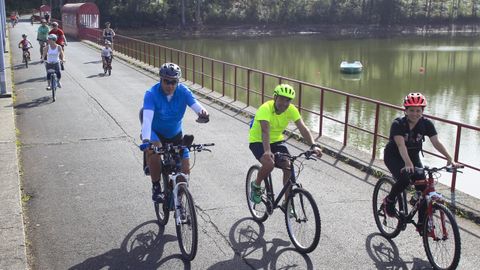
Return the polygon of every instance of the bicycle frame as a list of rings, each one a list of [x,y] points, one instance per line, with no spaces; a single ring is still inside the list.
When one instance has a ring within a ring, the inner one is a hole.
[[[304,155],[309,159],[315,159],[310,157],[313,153],[312,151],[308,151],[296,156],[292,156],[280,153],[276,153],[285,157],[289,160],[290,164],[290,176],[288,181],[283,187],[275,200],[275,195],[273,191],[272,178],[271,174],[268,175],[267,179],[264,180],[266,185],[267,197],[268,201],[263,201],[267,205],[268,213],[271,214],[274,209],[279,207],[279,203],[283,196],[287,191],[291,191],[294,186],[301,187],[301,185],[297,183],[297,177],[295,176],[295,172],[294,163],[296,159]],[[268,209],[269,206],[272,209]]]
[[[425,215],[426,213],[427,218],[424,222],[428,222],[429,217],[433,216],[433,203],[438,203],[443,204],[444,200],[441,194],[436,192],[435,188],[435,184],[433,174],[435,172],[427,167],[423,168],[415,168],[424,171],[422,172],[427,172],[428,178],[420,180],[415,180],[413,183],[414,186],[425,186],[424,190],[421,193],[421,195],[415,204],[409,212],[408,207],[406,192],[404,191],[402,195],[402,204],[400,204],[400,218],[401,222],[405,224],[405,227],[407,223],[411,223],[416,226],[418,225],[413,219],[422,205],[425,204],[426,210]],[[445,228],[445,218],[442,212],[441,216],[442,226],[443,226],[442,230],[444,234],[443,237],[448,237]],[[435,237],[433,232],[433,237]]]
[[[165,147],[159,148],[154,147],[154,152],[162,156],[162,164],[163,170],[162,174],[167,175],[168,182],[164,184],[167,197],[172,196],[174,197],[168,199],[173,199],[173,203],[175,214],[175,219],[176,225],[181,224],[181,216],[179,204],[178,199],[178,191],[180,186],[183,185],[188,189],[189,175],[180,172],[180,167],[177,161],[181,159],[180,150],[184,148],[187,149],[193,146],[193,151],[202,151],[203,147],[208,146],[212,146],[215,144],[191,145],[190,147],[186,146],[176,146],[171,143],[167,143]],[[177,179],[180,175],[185,181],[177,182]],[[170,181],[172,184],[172,188],[170,188]],[[207,148],[203,150],[209,151]],[[169,206],[169,210],[172,211],[172,210]]]
[[[283,187],[279,194],[278,194],[276,199],[275,200],[275,195],[273,189],[272,181],[272,177],[270,173],[265,181],[266,185],[267,197],[269,201],[264,203],[272,203],[273,201],[272,210],[278,207],[280,202],[283,197],[283,196],[289,189],[291,190],[293,186],[297,186],[300,184],[297,184],[295,175],[293,162],[291,162],[290,165],[290,173],[291,171],[290,177],[288,181]]]

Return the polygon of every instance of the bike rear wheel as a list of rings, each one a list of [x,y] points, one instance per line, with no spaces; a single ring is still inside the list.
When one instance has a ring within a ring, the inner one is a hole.
[[[246,198],[248,207],[253,219],[258,222],[264,222],[268,217],[267,208],[263,200],[257,204],[251,200],[251,182],[256,180],[260,169],[259,165],[253,165],[248,171],[246,179]],[[265,181],[262,181],[261,185],[263,190],[265,190]]]
[[[447,207],[440,204],[434,203],[432,206],[432,215],[426,217],[423,228],[423,243],[428,259],[434,268],[439,270],[448,269],[456,269],[460,260],[461,246],[460,235],[457,223],[453,215]]]
[[[390,239],[396,237],[400,233],[401,229],[401,224],[400,220],[396,217],[391,217],[386,214],[383,205],[383,201],[390,192],[395,182],[392,178],[386,177],[381,177],[375,186],[373,196],[373,212],[376,224],[379,230],[383,236]],[[396,205],[398,210],[399,205],[402,201],[400,196],[398,196]]]
[[[288,233],[292,242],[298,251],[302,253],[310,253],[316,248],[320,240],[321,228],[321,221],[319,211],[315,201],[314,200],[312,195],[307,191],[301,188],[297,188],[289,193],[287,204],[285,211],[285,220]]]
[[[28,68],[28,56],[25,52],[23,55],[23,60],[25,64],[25,67]]]
[[[164,193],[164,199],[165,199],[163,203],[154,202],[154,204],[157,220],[159,225],[163,226],[167,224],[169,219],[169,205],[171,198],[171,193],[167,183],[168,183],[168,175],[164,174],[162,174],[162,180],[160,180],[161,189]]]
[[[182,255],[185,259],[190,261],[194,259],[196,255],[198,243],[198,230],[196,212],[194,203],[193,198],[186,185],[180,185],[178,188],[178,192],[177,196],[178,204],[181,206],[180,223],[176,225],[176,230],[179,244]]]

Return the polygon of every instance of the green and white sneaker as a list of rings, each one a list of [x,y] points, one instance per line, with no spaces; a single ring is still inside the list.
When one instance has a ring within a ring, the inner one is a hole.
[[[261,186],[257,185],[254,180],[251,183],[251,187],[250,200],[256,204],[258,204],[261,202],[262,190]]]

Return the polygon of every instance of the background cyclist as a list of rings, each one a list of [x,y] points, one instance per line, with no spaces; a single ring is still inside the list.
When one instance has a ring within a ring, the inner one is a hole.
[[[251,182],[251,200],[255,203],[261,203],[261,181],[269,175],[275,166],[274,153],[279,152],[289,154],[282,132],[287,128],[290,121],[294,122],[306,142],[319,158],[322,155],[320,146],[314,143],[313,137],[311,133],[305,125],[297,108],[291,102],[295,97],[295,92],[292,86],[285,84],[280,84],[274,88],[274,99],[266,102],[259,107],[251,124],[249,135],[249,147],[256,159],[260,161],[261,167],[256,180]],[[289,161],[284,161],[279,164],[277,160],[277,164],[283,169],[283,181],[285,185],[290,176],[289,165]]]
[[[106,22],[105,25],[106,28],[103,30],[102,35],[104,39],[104,41],[110,41],[113,47],[113,39],[115,35],[115,33],[113,29],[109,27],[111,26],[110,22]]]
[[[387,215],[391,216],[395,216],[395,204],[397,196],[404,191],[410,183],[410,177],[414,172],[414,167],[423,167],[419,154],[422,149],[422,145],[425,136],[428,136],[434,148],[446,158],[447,162],[455,167],[461,164],[456,164],[444,146],[440,141],[433,122],[423,116],[424,109],[427,105],[427,101],[424,95],[420,93],[410,93],[404,99],[404,116],[396,118],[391,125],[389,140],[384,151],[384,162],[396,181],[389,194],[385,199],[385,210]],[[422,226],[425,210],[425,206],[419,209],[417,230]],[[415,176],[413,177],[424,179],[424,175]],[[419,189],[423,191],[424,187],[417,187]]]
[[[142,112],[142,144],[139,149],[146,152],[146,159],[152,182],[152,200],[162,203],[164,198],[160,187],[161,169],[161,157],[148,148],[152,144],[158,146],[167,143],[181,144],[183,136],[182,129],[182,120],[188,105],[200,118],[209,120],[209,115],[202,105],[198,103],[190,90],[183,84],[179,82],[182,74],[180,67],[173,63],[165,63],[160,68],[160,82],[156,84],[145,93]],[[182,157],[181,168],[182,173],[189,174],[190,167],[188,150],[185,150]]]
[[[113,52],[111,48],[111,42],[107,40],[105,40],[105,47],[101,49],[101,54],[103,65],[104,70],[105,68],[109,63],[110,65],[113,58]],[[111,66],[110,67],[111,69]],[[106,71],[105,72],[106,74]]]
[[[45,19],[42,19],[41,21],[41,25],[38,27],[37,32],[37,40],[39,43],[40,48],[41,52],[41,56],[43,53],[43,49],[45,46],[47,42],[47,40],[48,34],[50,30]]]
[[[26,34],[22,34],[22,40],[19,42],[18,47],[21,48],[23,52],[28,52],[28,59],[30,62],[30,54],[29,49],[32,48],[33,48],[33,46],[29,40],[28,41],[27,36]],[[24,62],[24,60],[21,61]]]

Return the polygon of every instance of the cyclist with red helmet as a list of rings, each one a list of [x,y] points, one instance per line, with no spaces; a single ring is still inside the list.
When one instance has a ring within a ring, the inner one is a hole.
[[[404,99],[405,116],[396,118],[391,125],[389,140],[384,151],[384,162],[396,181],[389,194],[385,199],[385,210],[388,216],[395,216],[396,197],[408,187],[415,167],[423,167],[419,154],[422,149],[422,145],[425,136],[428,136],[434,148],[446,158],[447,162],[457,168],[457,165],[439,139],[438,134],[432,121],[422,116],[427,103],[425,96],[420,93],[410,93]],[[425,209],[419,209],[419,218],[417,228],[421,228],[423,221]],[[425,177],[423,175],[415,176],[415,178]],[[422,187],[416,187],[422,189]]]
[[[251,182],[251,200],[257,204],[261,202],[262,191],[260,186],[262,181],[271,173],[275,166],[281,167],[283,171],[283,180],[284,184],[288,181],[290,174],[289,166],[288,162],[276,160],[274,154],[278,152],[282,153],[289,154],[283,135],[284,131],[290,122],[294,122],[306,142],[319,158],[322,154],[321,147],[316,144],[311,133],[306,126],[297,108],[291,103],[295,96],[295,91],[292,86],[285,84],[279,84],[274,90],[274,99],[266,102],[260,106],[250,124],[249,139],[249,147],[256,159],[260,161],[261,167],[256,180]]]

